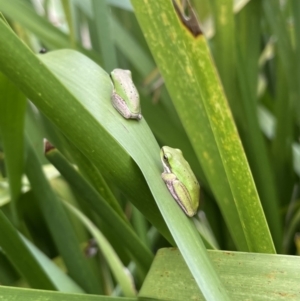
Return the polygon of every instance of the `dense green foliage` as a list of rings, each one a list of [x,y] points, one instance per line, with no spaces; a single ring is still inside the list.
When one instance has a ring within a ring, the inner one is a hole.
[[[300,254],[299,223],[300,219],[299,198],[300,152],[299,136],[300,116],[300,5],[298,0],[283,1],[255,0],[192,0],[190,6],[186,1],[106,0],[49,0],[44,2],[24,0],[0,0],[0,283],[0,298],[27,300],[41,296],[50,300],[61,300],[61,293],[4,287],[11,286],[64,292],[66,300],[115,300],[117,295],[126,301],[145,297],[168,298],[154,289],[155,283],[166,284],[194,279],[191,288],[182,293],[185,299],[200,288],[198,300],[241,300],[243,282],[237,262],[245,264],[247,275],[253,275],[257,284],[267,280],[261,274],[269,274],[285,267],[286,278],[277,277],[272,286],[260,293],[267,296],[272,289],[291,294],[297,259],[294,255]],[[160,147],[164,145],[181,149],[201,185],[201,198],[198,214],[193,218],[188,218],[173,199],[161,178]],[[140,95],[143,118],[139,121],[124,119],[111,104],[113,86],[109,74],[115,68],[130,69]],[[166,257],[166,266],[158,261],[150,268],[157,250],[164,247],[177,247],[179,251]],[[181,274],[170,268],[180,255],[189,269]],[[237,291],[224,282],[228,266],[232,269],[229,274],[241,287]],[[226,253],[216,250],[231,250],[235,259],[226,259]],[[160,276],[167,271],[173,276],[164,283]],[[213,266],[219,261],[222,268]],[[255,258],[260,264],[250,263]],[[291,255],[280,257],[275,253]],[[248,290],[255,291],[255,285]]]

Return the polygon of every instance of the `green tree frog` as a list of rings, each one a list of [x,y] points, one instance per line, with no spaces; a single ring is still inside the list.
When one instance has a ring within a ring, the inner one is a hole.
[[[118,69],[114,69],[111,73],[111,77],[114,87],[114,89],[111,98],[112,104],[117,111],[126,119],[135,119],[139,120],[142,118],[141,111],[139,95],[137,90],[132,80],[131,73],[129,70]]]
[[[167,146],[163,146],[161,150],[160,155],[164,170],[161,176],[167,187],[169,191],[175,200],[186,214],[190,217],[196,214],[199,203],[200,193],[200,186],[188,162],[184,158],[181,150],[172,148]]]

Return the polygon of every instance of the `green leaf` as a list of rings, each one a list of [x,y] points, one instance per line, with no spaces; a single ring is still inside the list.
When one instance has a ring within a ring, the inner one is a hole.
[[[127,222],[127,218],[117,199],[115,197],[108,184],[105,180],[103,176],[100,172],[90,160],[77,148],[72,145],[53,125],[47,118],[43,118],[43,123],[47,129],[47,134],[49,135],[49,139],[55,147],[61,149],[66,157],[67,157],[78,167],[80,172],[92,185],[98,192],[119,215],[122,218]]]
[[[57,150],[50,147],[50,149],[46,152],[46,156],[49,160],[60,172],[65,178],[73,189],[98,215],[113,232],[113,235],[117,237],[121,244],[128,249],[143,270],[145,274],[148,270],[153,259],[153,256],[151,252],[140,240],[128,222],[118,216],[116,212],[108,205],[106,200],[98,194],[95,190],[66,160]]]
[[[0,9],[5,15],[24,26],[27,29],[36,35],[44,43],[50,48],[72,48],[69,37],[64,33],[55,27],[49,22],[44,18],[38,15],[29,4],[25,1],[20,0],[16,0],[13,2],[8,2],[4,0],[0,0]],[[77,49],[95,61],[100,63],[99,55],[94,51],[88,51],[78,44],[77,43],[76,48]]]
[[[1,265],[0,274],[0,281],[2,284],[3,285],[9,286],[14,284],[20,277],[16,270],[13,266],[9,261],[5,255],[1,252],[0,253],[0,267]]]
[[[105,96],[99,92],[99,83],[94,81],[97,75],[96,70],[99,72],[91,61],[80,59],[81,55],[74,53],[74,61],[70,62],[66,65],[78,64],[77,71],[83,75],[86,71],[79,71],[80,66],[88,69],[86,70],[94,70],[93,78],[93,82],[89,81],[84,77],[80,77],[80,80],[72,76],[71,72],[67,75],[66,70],[61,74],[62,59],[55,61],[52,55],[52,60],[48,62],[54,72],[63,82],[68,87],[77,95],[77,99],[84,100],[87,96],[87,88],[89,85],[88,96],[88,103],[85,104],[89,112],[108,131],[113,135],[132,157],[140,167],[163,216],[174,238],[184,257],[187,261],[197,279],[202,285],[201,289],[207,289],[212,298],[222,292],[222,285],[219,281],[210,263],[207,259],[206,250],[196,229],[179,208],[170,195],[160,177],[161,169],[161,164],[159,158],[159,149],[157,143],[154,138],[144,119],[139,122],[127,121],[116,112],[112,107],[110,101],[110,97],[111,89]],[[101,107],[97,111],[92,104],[99,103],[98,97],[102,95]],[[201,262],[201,269],[197,266],[196,262]],[[71,59],[71,54],[69,51],[67,59]],[[43,56],[44,61],[46,62],[45,58],[50,58],[51,56]],[[169,198],[169,202],[164,201]],[[100,114],[104,114],[102,118]],[[206,273],[202,273],[205,269]]]
[[[24,243],[31,252],[32,254],[48,276],[55,285],[57,289],[58,290],[62,292],[77,293],[84,293],[84,292],[81,287],[80,287],[67,275],[61,270],[58,267],[55,263],[54,263],[44,254],[33,244],[23,236],[21,236],[22,239]]]
[[[293,191],[293,186],[294,176],[292,168],[292,145],[295,134],[295,120],[299,127],[300,115],[299,97],[300,95],[299,82],[300,76],[299,61],[297,58],[299,54],[298,48],[300,43],[297,39],[299,30],[298,25],[297,11],[297,7],[293,6],[291,11],[294,18],[295,42],[291,36],[287,27],[288,23],[284,15],[284,7],[280,1],[262,1],[262,5],[264,10],[264,15],[271,32],[272,37],[276,42],[276,56],[272,63],[275,70],[273,79],[269,76],[269,90],[275,90],[274,105],[274,113],[276,120],[276,129],[272,144],[273,168],[277,186],[279,200],[281,206],[287,206]],[[294,4],[294,1],[289,2]]]
[[[300,260],[299,256],[283,256],[252,253],[248,253],[221,251],[213,251],[209,250],[208,254],[221,278],[232,301],[250,300],[253,301],[262,301],[299,300],[299,291],[298,287],[299,277],[299,268]],[[207,300],[198,291],[196,283],[188,269],[179,251],[175,249],[160,249],[156,256],[148,276],[145,281],[139,293],[139,298],[152,298],[156,300],[172,300],[176,301],[187,300]]]
[[[14,78],[16,83],[44,114],[56,124],[70,140],[77,147],[88,157],[92,160],[105,176],[116,182],[120,188],[124,190],[139,210],[163,233],[169,238],[168,234],[141,175],[134,164],[124,152],[124,148],[135,161],[139,165],[163,216],[177,244],[202,290],[206,293],[210,300],[227,300],[224,290],[207,257],[206,250],[197,231],[192,223],[184,214],[171,196],[160,176],[162,169],[159,154],[159,148],[144,118],[140,122],[125,120],[112,106],[110,100],[112,86],[108,75],[92,61],[77,52],[65,50],[41,56],[42,61],[28,51],[2,22],[0,22],[0,64],[3,70],[10,78]],[[19,49],[14,51],[17,44]]]
[[[127,130],[128,123],[121,123],[116,112],[111,105],[110,100],[112,86],[109,76],[98,66],[87,58],[74,51],[67,50],[36,56],[29,51],[12,32],[3,21],[0,21],[0,50],[1,54],[0,61],[1,69],[67,137],[73,145],[79,148],[96,166],[109,182],[116,182],[121,190],[127,195],[134,204],[157,228],[172,243],[172,239],[144,180],[141,173],[130,157],[120,145],[123,140],[130,142],[132,138],[131,131]],[[144,137],[153,137],[149,130]],[[112,136],[118,136],[119,143]],[[131,122],[131,126],[138,126]]]
[[[30,140],[27,140],[27,160],[25,169],[32,188],[33,192],[37,199],[44,218],[60,253],[66,265],[69,275],[84,289],[90,293],[99,293],[101,290],[97,282],[94,274],[82,252],[79,247],[79,243],[76,236],[69,219],[60,201],[51,188],[41,168],[41,164],[31,145]]]
[[[96,32],[98,39],[96,40],[100,42],[99,50],[100,48],[104,64],[104,68],[107,72],[111,72],[114,69],[118,67],[116,52],[111,33],[111,24],[109,16],[110,11],[108,4],[104,1],[92,0],[93,9],[94,15],[94,21]]]
[[[294,243],[295,236],[297,233],[297,229],[299,232],[300,218],[300,211],[299,206],[297,210],[296,208],[297,208],[295,201],[296,200],[292,200],[288,213],[293,213],[293,216],[288,219],[290,219],[286,227],[285,232],[283,243],[283,252],[289,252],[289,250]]]
[[[24,278],[27,280],[31,287],[35,288],[53,290],[57,289],[54,284],[53,284],[48,276],[44,271],[40,264],[34,257],[29,249],[24,243],[20,237],[18,233],[1,210],[0,211],[0,227],[1,231],[0,240],[0,245],[3,250],[8,258],[13,264]]]
[[[176,14],[171,2],[159,1],[152,3],[145,1],[132,0],[136,14],[154,56],[162,74],[178,114],[204,171],[213,192],[217,200],[235,243],[240,250],[270,253],[275,253],[273,244],[247,160],[230,111],[216,72],[205,38],[201,33],[193,35]],[[172,52],[168,51],[172,47]]]
[[[274,127],[274,137],[271,142],[271,148],[272,154],[274,175],[276,180],[278,194],[280,202],[279,204],[283,207],[288,205],[290,201],[290,197],[286,197],[292,195],[293,191],[294,181],[293,162],[292,145],[295,133],[295,119],[290,117],[294,115],[295,110],[292,106],[288,104],[291,97],[287,84],[287,79],[281,61],[278,56],[276,60],[277,64],[276,72],[277,74],[276,94],[274,98],[274,115],[273,117],[276,121],[276,127]]]
[[[131,11],[132,13],[133,9],[133,8],[130,2],[130,0],[106,0],[108,4],[112,5],[113,6],[119,7],[125,10]]]
[[[7,79],[1,72],[0,74],[0,134],[5,156],[5,163],[8,176],[11,200],[10,204],[12,216],[12,220],[15,225],[18,225],[18,221],[16,204],[21,192],[21,178],[23,173],[24,163],[24,138],[23,134],[24,124],[24,118],[26,106],[26,100],[24,95],[14,86],[12,82]]]
[[[73,48],[75,48],[76,44],[75,29],[74,23],[72,19],[72,5],[70,2],[70,0],[61,0],[61,5],[62,3],[64,13],[65,15],[66,21],[68,25],[69,33],[69,40],[72,47]]]
[[[146,246],[150,247],[150,243],[147,234],[147,222],[143,215],[133,206],[132,211],[132,223],[135,230],[137,234],[140,239]]]
[[[242,117],[241,110],[241,105],[237,96],[236,73],[236,58],[235,35],[235,23],[233,9],[233,0],[211,0],[211,7],[213,15],[215,28],[215,34],[212,40],[212,45],[215,61],[226,95],[235,118]]]
[[[70,294],[55,292],[38,290],[34,290],[0,286],[0,295],[4,300],[11,301],[26,301],[39,300],[43,299],[49,301],[108,301],[137,301],[137,298],[125,298],[106,296],[92,295],[74,294]]]
[[[126,297],[133,297],[136,295],[132,279],[131,278],[132,276],[126,272],[126,269],[112,247],[109,243],[105,237],[93,223],[83,214],[76,208],[68,203],[64,202],[64,205],[84,224],[90,232],[97,242],[97,243],[113,274],[117,282],[122,289],[123,293]]]
[[[281,247],[282,233],[282,227],[278,207],[279,203],[278,196],[275,184],[274,171],[272,168],[270,159],[267,152],[267,145],[263,139],[263,135],[259,127],[257,112],[257,91],[258,67],[260,44],[261,42],[259,21],[262,9],[260,0],[253,0],[237,15],[236,22],[238,28],[237,35],[236,50],[238,64],[236,64],[240,94],[238,101],[242,106],[244,113],[240,115],[243,119],[239,127],[241,136],[261,201],[276,248],[279,251]]]
[[[143,77],[146,77],[155,67],[153,62],[147,55],[144,51],[140,44],[134,39],[130,33],[123,28],[121,23],[115,17],[111,16],[110,20],[111,22],[113,35],[112,36],[115,44],[122,52]]]

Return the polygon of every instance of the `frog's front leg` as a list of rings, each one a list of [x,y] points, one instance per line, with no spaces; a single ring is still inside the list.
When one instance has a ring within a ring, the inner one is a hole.
[[[166,185],[169,191],[173,197],[182,209],[187,215],[191,217],[195,214],[195,212],[192,207],[192,201],[189,193],[186,187],[177,179],[176,175],[175,175],[171,173],[162,173],[162,178]]]

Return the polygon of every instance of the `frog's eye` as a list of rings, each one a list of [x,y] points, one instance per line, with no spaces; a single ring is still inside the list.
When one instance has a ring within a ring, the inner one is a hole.
[[[164,156],[163,156],[166,161],[168,158],[168,157],[165,153]]]

